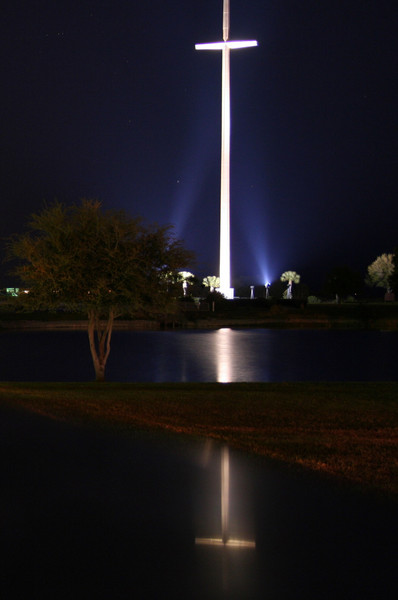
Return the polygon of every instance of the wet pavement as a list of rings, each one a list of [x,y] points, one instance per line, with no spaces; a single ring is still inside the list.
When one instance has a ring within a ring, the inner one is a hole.
[[[55,422],[26,412],[0,407],[0,441],[1,589],[3,598],[163,598],[309,599],[314,598],[393,599],[396,591],[396,543],[398,508],[396,504],[378,501],[362,494],[351,493],[315,476],[295,473],[287,469],[231,451],[230,504],[230,527],[235,537],[255,540],[255,550],[195,545],[197,536],[219,535],[220,509],[220,449],[200,442],[173,441],[169,438],[95,431]]]

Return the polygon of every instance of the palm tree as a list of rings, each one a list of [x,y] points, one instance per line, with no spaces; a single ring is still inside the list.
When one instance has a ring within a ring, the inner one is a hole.
[[[207,276],[203,279],[202,283],[205,287],[209,287],[211,294],[215,289],[220,287],[220,281],[219,277],[212,275],[214,276]]]
[[[182,283],[183,293],[184,296],[186,296],[188,286],[193,284],[195,280],[195,277],[193,273],[186,271],[180,271],[178,274],[178,281]]]
[[[280,280],[284,282],[288,281],[288,286],[286,291],[286,295],[287,299],[292,299],[292,287],[293,283],[299,284],[300,280],[300,275],[298,274],[294,271],[286,271],[281,275]]]

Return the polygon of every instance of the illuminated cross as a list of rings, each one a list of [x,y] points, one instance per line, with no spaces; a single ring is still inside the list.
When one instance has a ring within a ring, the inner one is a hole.
[[[220,291],[226,298],[233,298],[235,291],[231,288],[230,273],[230,50],[248,47],[257,46],[257,41],[229,41],[229,0],[224,0],[223,7],[223,41],[221,42],[198,44],[194,45],[197,50],[222,50],[222,111],[221,120],[222,124],[221,141],[221,173],[220,206]]]
[[[195,543],[199,545],[208,545],[239,548],[255,548],[255,541],[232,538],[229,537],[229,448],[225,445],[222,449],[221,462],[221,537],[201,538],[196,538]]]

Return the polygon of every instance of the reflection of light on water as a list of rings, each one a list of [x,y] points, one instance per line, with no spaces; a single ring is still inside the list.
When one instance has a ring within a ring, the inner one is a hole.
[[[233,353],[232,336],[232,330],[228,328],[222,328],[217,331],[216,336],[215,348],[217,364],[217,381],[221,383],[227,383],[232,381],[232,357]]]
[[[233,538],[229,537],[229,503],[230,499],[229,495],[230,473],[229,450],[228,446],[224,446],[221,451],[221,537],[196,538],[195,543],[201,545],[208,545],[229,547],[242,548],[255,548],[255,542],[252,540],[248,540]]]
[[[250,381],[265,380],[258,372],[259,356],[267,356],[268,349],[266,345],[258,345],[258,338],[247,331],[243,331],[226,328],[222,328],[213,333],[214,346],[213,344],[213,354],[216,366],[216,380],[220,383],[228,383],[242,381]],[[264,372],[265,363],[260,367]]]
[[[147,349],[146,369],[152,368],[151,376],[155,373],[154,381],[216,381],[220,383],[228,383],[248,381],[269,381],[267,370],[272,356],[272,345],[273,337],[249,330],[223,328],[218,330],[202,332],[198,331],[156,332],[157,336],[153,335],[152,353]]]

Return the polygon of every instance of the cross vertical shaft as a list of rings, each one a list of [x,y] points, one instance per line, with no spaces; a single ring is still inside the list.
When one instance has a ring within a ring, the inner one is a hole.
[[[231,297],[230,268],[230,51],[229,47],[225,44],[222,51],[222,116],[221,139],[221,171],[220,194],[220,245],[219,264],[220,292],[227,297]]]
[[[224,0],[223,5],[223,41],[227,41],[229,37],[229,0]]]
[[[231,286],[230,251],[230,50],[247,47],[257,46],[257,41],[229,41],[229,0],[223,0],[223,42],[219,42],[204,44],[196,44],[195,48],[199,50],[222,50],[222,86],[221,131],[221,171],[220,194],[220,268],[219,274],[220,280],[220,291],[226,298],[233,298],[234,292]]]

